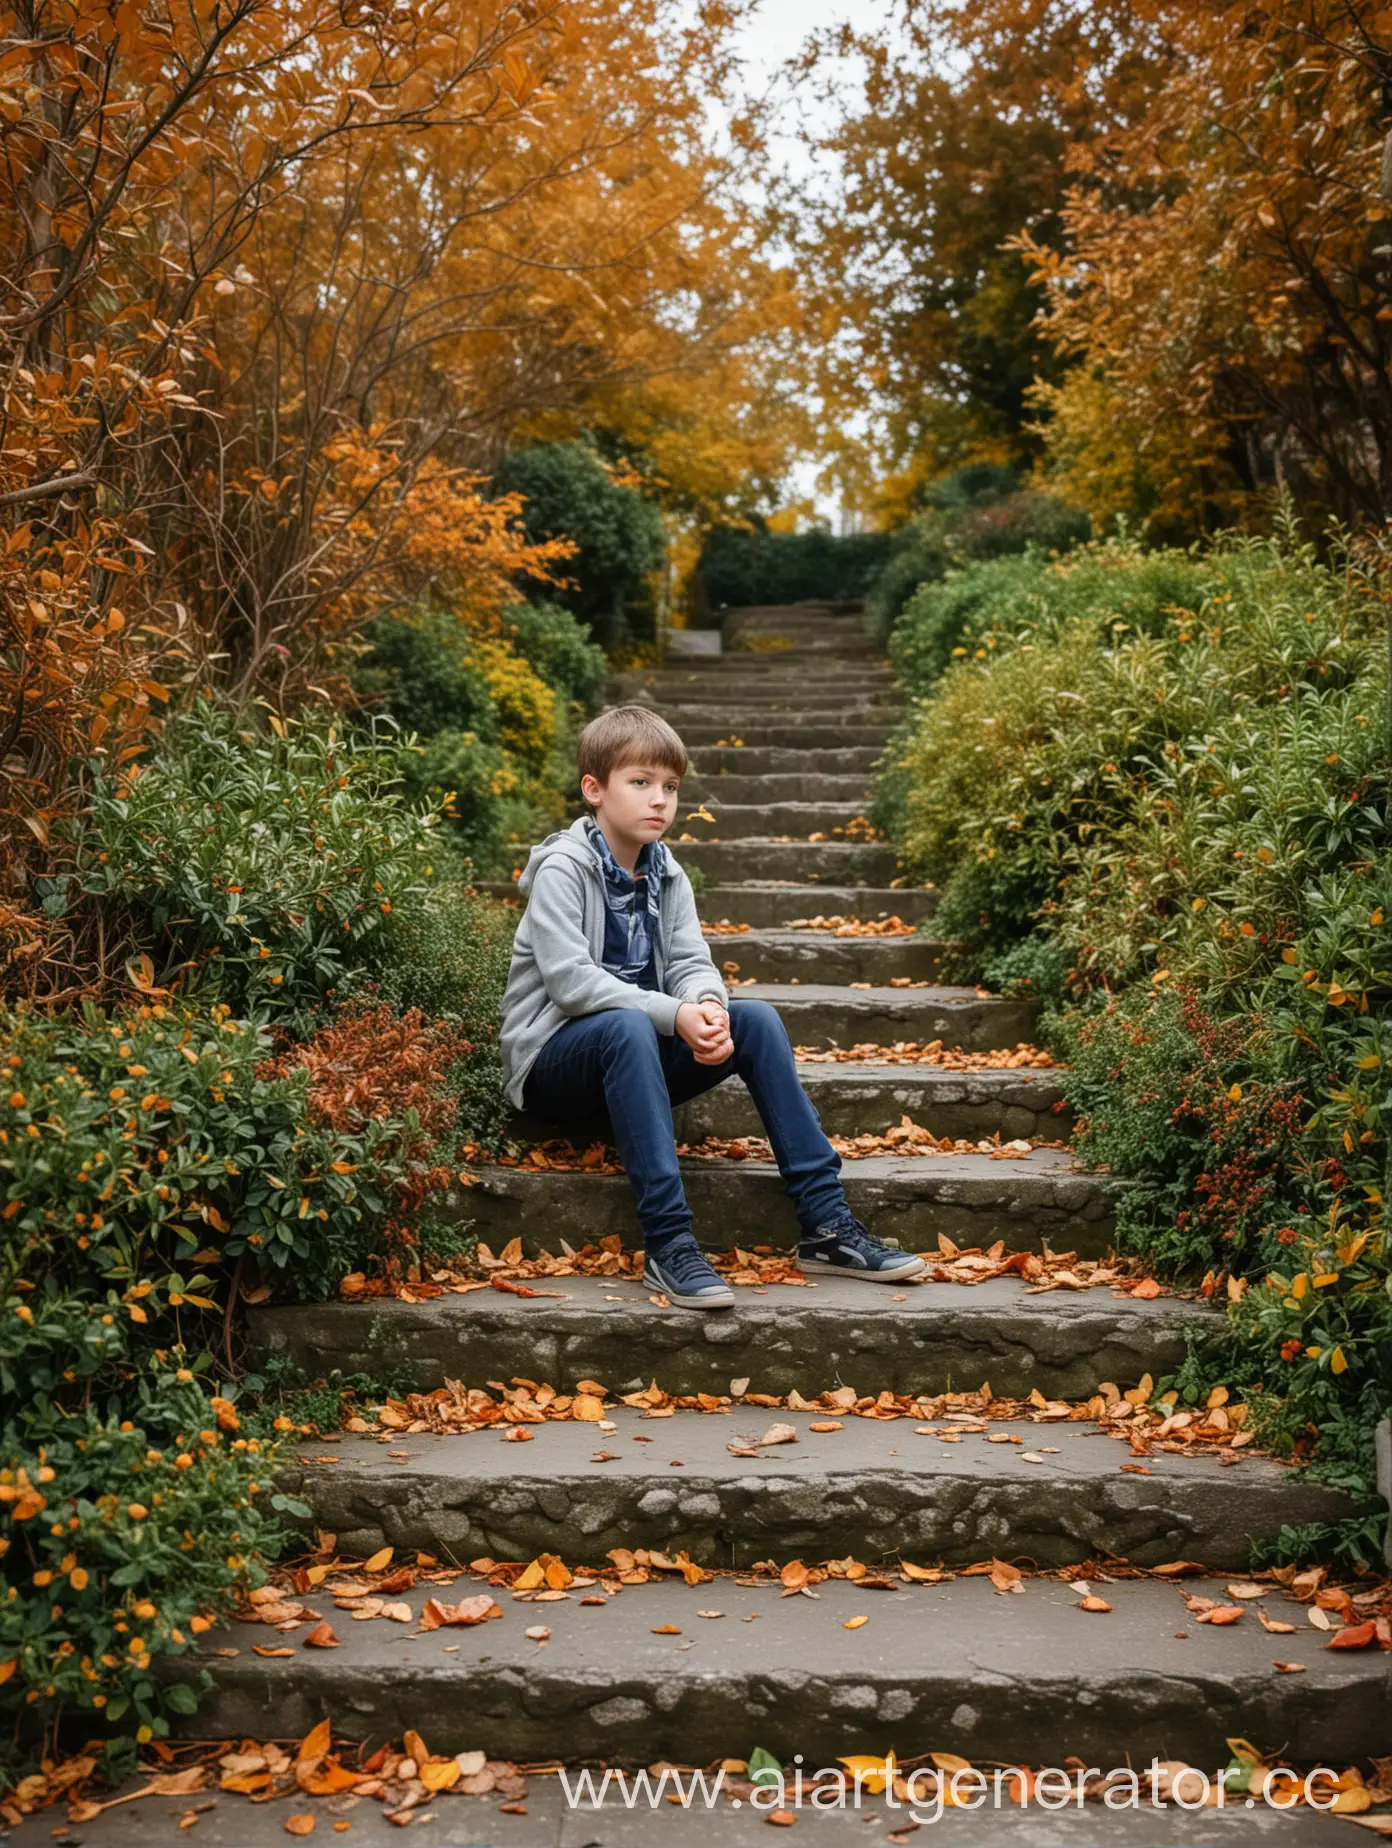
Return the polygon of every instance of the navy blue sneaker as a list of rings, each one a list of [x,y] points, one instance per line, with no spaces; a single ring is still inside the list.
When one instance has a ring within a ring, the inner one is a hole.
[[[918,1277],[927,1267],[925,1258],[884,1245],[872,1237],[862,1222],[852,1217],[827,1227],[820,1227],[812,1234],[804,1233],[799,1242],[797,1256],[800,1267],[808,1274],[821,1272],[881,1283],[898,1283]]]
[[[693,1233],[687,1231],[663,1242],[659,1256],[648,1250],[645,1255],[643,1283],[666,1294],[675,1305],[703,1310],[731,1308],[735,1300],[733,1291],[717,1274],[703,1253]]]

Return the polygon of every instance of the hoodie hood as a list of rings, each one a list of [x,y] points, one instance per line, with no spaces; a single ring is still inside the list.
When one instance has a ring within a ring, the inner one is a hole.
[[[554,831],[531,848],[527,862],[517,881],[518,890],[525,898],[540,867],[554,854],[560,854],[594,870],[602,878],[601,864],[586,834],[586,815],[576,818],[566,829]],[[662,858],[663,878],[676,877],[677,867],[668,850]]]

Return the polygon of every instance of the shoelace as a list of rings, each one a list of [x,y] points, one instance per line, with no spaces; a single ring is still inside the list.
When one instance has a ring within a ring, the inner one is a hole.
[[[720,1281],[697,1244],[683,1240],[676,1243],[671,1249],[654,1254],[656,1263],[677,1289],[683,1291],[713,1284]]]

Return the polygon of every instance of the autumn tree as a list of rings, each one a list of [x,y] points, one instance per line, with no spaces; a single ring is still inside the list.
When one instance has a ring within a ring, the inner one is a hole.
[[[1063,241],[1026,234],[1019,245],[1047,292],[1042,331],[1061,351],[1077,356],[1087,383],[1050,395],[1051,446],[1074,490],[1097,500],[1115,466],[1117,446],[1148,430],[1172,450],[1171,489],[1193,500],[1286,485],[1304,503],[1355,521],[1382,522],[1392,510],[1392,208],[1378,186],[1392,89],[1392,11],[1356,0],[1305,0],[1279,7],[1148,0],[1137,11],[1175,46],[1168,72],[1140,114],[1070,152],[1077,176],[1062,209]]]
[[[808,60],[813,74],[828,53],[863,62],[863,97],[816,146],[819,164],[834,166],[836,184],[799,200],[792,228],[817,289],[811,306],[821,337],[811,356],[833,443],[869,402],[875,426],[870,469],[891,472],[886,510],[903,515],[923,480],[969,463],[993,460],[1027,470],[1043,451],[1030,391],[1038,380],[1059,381],[1067,364],[1036,320],[1039,303],[1029,264],[1013,241],[1026,232],[1043,251],[1060,246],[1071,149],[1089,145],[1128,113],[1166,55],[1163,36],[1126,0],[1084,6],[1068,0],[991,0],[970,8],[937,0],[912,0],[889,30],[873,36],[844,31],[818,45]],[[866,464],[843,451],[843,472]]]

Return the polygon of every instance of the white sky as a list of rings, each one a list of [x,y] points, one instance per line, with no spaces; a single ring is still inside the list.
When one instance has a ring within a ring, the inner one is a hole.
[[[780,66],[797,53],[809,36],[851,20],[862,32],[882,28],[893,10],[894,0],[763,0],[741,26],[736,39],[739,54],[745,61],[744,86],[752,95],[760,95],[777,79]],[[801,179],[812,171],[807,149],[799,137],[800,121],[813,129],[832,126],[836,116],[804,87],[795,97],[786,82],[777,85],[780,127],[771,140],[775,164]],[[839,523],[840,505],[818,493],[814,484],[818,463],[810,457],[795,468],[787,490],[790,501],[810,497],[834,526]],[[858,79],[854,65],[845,66],[845,90],[853,97]]]

